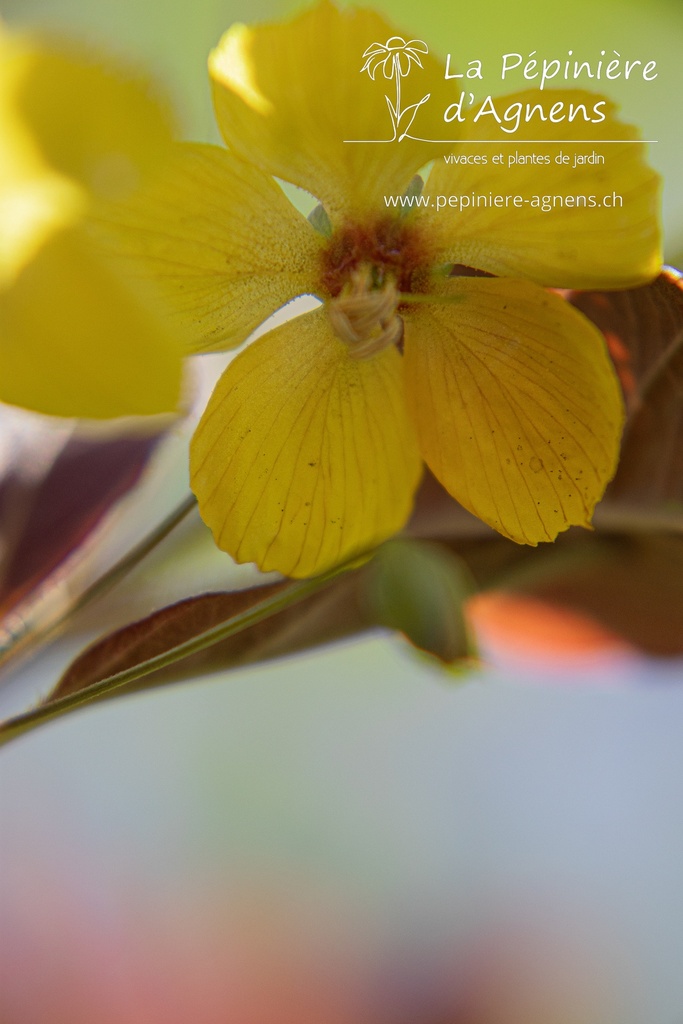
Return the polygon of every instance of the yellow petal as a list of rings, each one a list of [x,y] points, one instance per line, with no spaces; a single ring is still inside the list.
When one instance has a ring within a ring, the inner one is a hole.
[[[29,175],[0,185],[0,289],[8,288],[20,272],[39,252],[42,247],[55,233],[78,224],[83,218],[87,205],[83,192],[64,177],[49,172]]]
[[[392,348],[367,361],[355,361],[333,333],[324,307],[291,321],[262,337],[237,356],[220,379],[192,441],[191,478],[203,519],[211,527],[217,544],[240,562],[256,562],[263,571],[276,570],[288,576],[305,577],[319,573],[381,541],[401,528],[409,515],[422,466],[404,404],[401,356]]]
[[[5,70],[0,77],[11,80],[11,101],[16,117],[33,139],[47,166],[81,184],[92,196],[112,199],[127,196],[167,158],[172,136],[171,114],[163,101],[155,95],[151,81],[126,68],[118,67],[106,57],[68,45],[49,45],[27,37],[19,37],[10,44]]]
[[[179,402],[181,355],[177,341],[162,330],[157,323],[91,251],[85,239],[76,230],[55,235],[27,265],[11,287],[0,294],[0,400],[52,415],[102,418],[173,411]]]
[[[585,123],[582,111],[573,122],[522,122],[514,135],[505,137],[489,114],[474,124],[474,112],[467,125],[467,139],[507,138],[508,145],[464,146],[461,152],[486,157],[486,164],[446,163],[443,158],[437,159],[424,192],[432,204],[426,216],[430,230],[442,248],[444,261],[463,264],[503,276],[521,276],[547,286],[573,288],[622,288],[644,283],[659,272],[661,261],[659,229],[659,178],[644,162],[644,145],[638,142],[636,129],[617,120],[613,103],[604,100],[605,120],[597,124]],[[557,102],[565,105],[556,115],[568,114],[570,104],[583,104],[590,115],[604,97],[576,90],[533,90],[496,99],[500,117],[512,104],[542,104],[547,115]],[[604,157],[604,163],[574,165],[574,155],[590,156],[594,152]],[[591,145],[560,144],[556,139],[594,139]],[[549,158],[549,163],[512,162],[519,158],[526,162],[534,154]],[[470,198],[464,210],[450,202],[450,196]],[[599,144],[602,139],[625,140],[614,144]],[[494,163],[496,153],[502,153],[504,164]],[[538,144],[524,144],[523,139],[542,139]],[[521,206],[513,206],[514,196],[521,196]],[[563,153],[569,162],[557,162]]]
[[[21,108],[21,94],[30,75],[35,53],[35,48],[29,45],[24,37],[14,35],[3,31],[0,35],[0,188],[23,177],[35,176],[48,170],[40,147],[24,117]]]
[[[78,222],[82,217],[87,204],[87,196],[81,187],[57,172],[46,163],[38,141],[22,115],[20,98],[34,58],[34,51],[20,38],[3,32],[0,40],[0,288],[7,286],[52,234]]]
[[[180,148],[180,154],[166,176],[126,204],[112,205],[97,212],[98,225],[112,254],[126,274],[153,282],[164,303],[186,333],[189,347],[195,351],[219,350],[238,345],[273,312],[293,297],[315,290],[322,237],[299,214],[270,177],[215,146],[187,145]]]
[[[461,277],[446,291],[454,301],[411,309],[406,326],[405,357],[409,401],[424,458],[440,482],[467,509],[513,541],[532,544],[553,539],[570,525],[589,525],[593,509],[616,468],[623,413],[620,390],[601,335],[593,325],[556,296],[526,282]]]
[[[374,11],[351,9],[342,10],[326,0],[288,22],[261,25],[253,28],[235,24],[224,36],[209,61],[218,121],[225,140],[233,151],[267,171],[304,188],[322,201],[333,219],[341,212],[361,212],[383,202],[383,193],[403,193],[415,171],[439,152],[433,144],[405,139],[399,143],[398,135],[405,131],[414,112],[410,132],[414,137],[439,139],[443,136],[443,112],[453,97],[445,81],[443,64],[429,55],[422,57],[423,69],[414,65],[401,83],[401,109],[405,112],[399,123],[395,141],[388,101],[396,106],[396,83],[378,75],[374,81],[367,71],[361,72],[368,47],[396,36],[396,30]],[[431,98],[414,111],[410,108],[429,94]]]

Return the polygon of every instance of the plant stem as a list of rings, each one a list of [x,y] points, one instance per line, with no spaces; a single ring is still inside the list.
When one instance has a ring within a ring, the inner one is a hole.
[[[81,594],[67,614],[75,614],[96,598],[110,590],[134,568],[196,508],[196,497],[190,493],[180,502],[172,512],[137,544]]]
[[[680,352],[683,347],[683,330],[680,330],[645,374],[639,384],[632,407],[628,412],[626,430],[630,428],[637,414],[641,409],[653,386],[659,382],[664,374],[669,368],[673,360]]]
[[[347,569],[346,565],[314,578],[295,582],[284,591],[264,600],[247,610],[162,653],[86,687],[79,692],[67,695],[0,723],[0,746],[46,722],[59,717],[82,705],[92,702],[142,677],[216,644],[270,617],[329,585],[335,578]]]
[[[401,101],[401,80],[400,61],[398,53],[393,55],[393,62],[396,81],[396,123],[397,132],[401,116],[401,111],[400,107]]]
[[[618,501],[606,500],[596,506],[593,518],[593,527],[601,533],[618,533],[636,536],[649,533],[653,534],[664,533],[683,534],[683,510],[672,508],[644,507],[632,506]]]
[[[89,586],[59,615],[37,627],[33,627],[30,614],[23,618],[21,628],[13,633],[11,637],[0,649],[0,666],[4,666],[9,660],[45,642],[57,632],[68,620],[94,600],[110,590],[134,568],[163,540],[179,525],[196,506],[195,496],[189,493],[166,518],[102,575]]]

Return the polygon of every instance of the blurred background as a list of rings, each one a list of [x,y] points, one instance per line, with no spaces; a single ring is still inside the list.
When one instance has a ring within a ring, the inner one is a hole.
[[[0,1021],[4,1024],[155,1023],[324,1024],[681,1024],[683,1014],[683,665],[618,658],[540,665],[499,655],[490,668],[464,680],[446,677],[396,639],[379,634],[307,655],[93,708],[39,730],[0,752]],[[457,61],[497,62],[502,52],[586,55],[614,49],[626,57],[658,60],[659,78],[650,84],[615,82],[610,92],[649,140],[651,162],[664,175],[667,258],[682,264],[683,210],[679,177],[683,149],[678,108],[683,85],[683,12],[679,0],[534,2],[451,5],[390,0],[377,5],[410,34],[435,41]],[[142,5],[130,0],[4,0],[2,15],[13,25],[33,25],[75,35],[153,69],[176,103],[186,137],[215,141],[205,56],[232,21],[281,16],[292,7],[267,0],[176,0]],[[0,712],[13,713],[47,689],[71,656],[107,622],[119,623],[186,592],[247,582],[189,528],[83,619],[77,634],[31,662],[4,685]],[[127,502],[111,544],[120,546],[145,523],[160,518],[187,486],[182,465],[187,436],[179,432],[155,461],[142,493]],[[48,444],[53,426],[43,421],[39,444]],[[35,426],[16,414],[16,435]]]

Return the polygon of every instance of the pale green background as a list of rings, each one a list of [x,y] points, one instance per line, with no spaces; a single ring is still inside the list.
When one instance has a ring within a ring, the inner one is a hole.
[[[561,0],[448,4],[432,0],[415,4],[412,0],[386,0],[376,6],[390,16],[401,30],[428,41],[434,53],[451,53],[454,66],[464,67],[469,59],[482,59],[486,78],[478,87],[491,93],[511,91],[499,78],[500,55],[511,52],[563,59],[570,48],[579,60],[597,60],[601,49],[617,51],[624,58],[658,61],[659,76],[654,82],[616,80],[598,85],[620,104],[624,118],[638,124],[643,138],[657,140],[649,159],[665,178],[664,215],[667,260],[674,261],[683,251],[683,189],[676,187],[683,160],[683,141],[680,124],[680,98],[683,94],[683,5],[677,0],[574,0],[570,3]],[[216,141],[217,137],[211,110],[205,64],[207,54],[233,20],[251,21],[272,17],[303,6],[265,0],[230,2],[211,0],[140,4],[133,0],[98,0],[89,4],[76,0],[5,0],[3,11],[8,19],[73,31],[128,56],[139,58],[158,73],[175,99],[189,138]]]

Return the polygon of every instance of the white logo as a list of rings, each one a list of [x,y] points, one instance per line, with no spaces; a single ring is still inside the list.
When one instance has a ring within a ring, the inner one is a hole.
[[[393,134],[391,139],[366,141],[401,141],[407,137],[419,107],[428,100],[431,94],[427,93],[421,100],[402,108],[401,103],[401,80],[408,75],[413,64],[423,68],[420,56],[428,53],[428,46],[423,40],[415,39],[406,42],[402,37],[393,36],[384,43],[373,43],[363,53],[365,61],[361,69],[361,74],[366,71],[374,82],[377,71],[381,68],[386,81],[395,80],[395,98],[394,103],[387,94],[386,99],[391,119]]]

